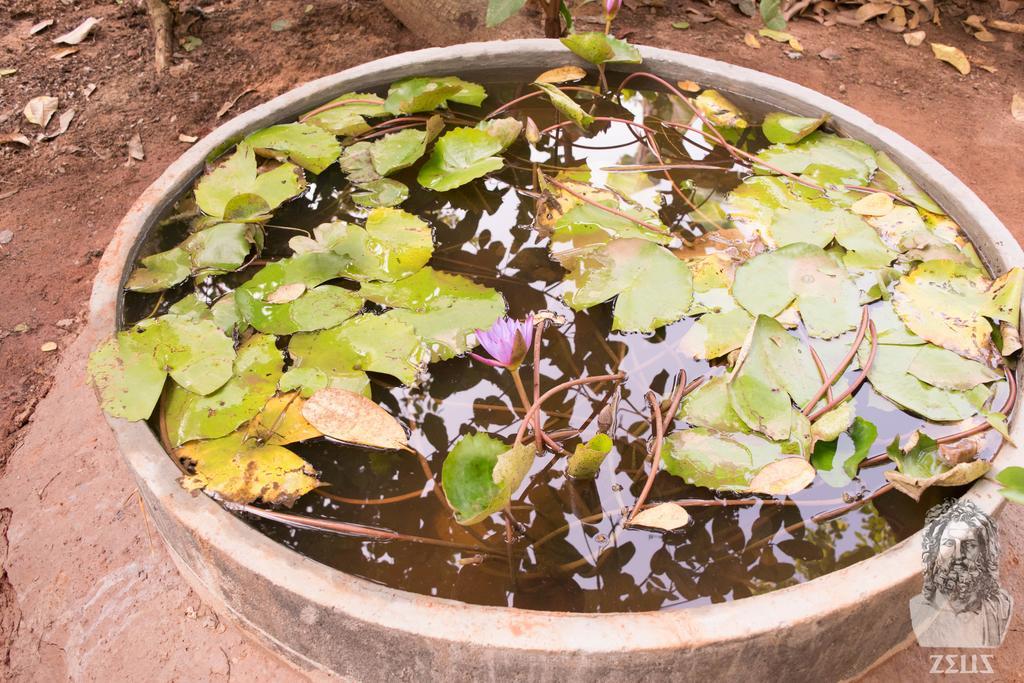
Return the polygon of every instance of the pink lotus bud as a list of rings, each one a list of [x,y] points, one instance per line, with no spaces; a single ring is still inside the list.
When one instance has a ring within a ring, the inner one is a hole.
[[[615,17],[620,9],[622,4],[622,0],[605,0],[604,6],[606,15],[609,20]]]

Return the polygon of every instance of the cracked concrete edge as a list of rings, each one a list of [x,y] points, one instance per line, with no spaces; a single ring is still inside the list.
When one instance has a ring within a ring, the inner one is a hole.
[[[765,674],[786,672],[792,680],[850,677],[863,670],[905,638],[910,630],[906,602],[920,587],[918,535],[880,555],[802,585],[723,604],[666,612],[630,614],[572,614],[477,606],[393,590],[336,571],[274,543],[222,509],[210,498],[188,494],[177,485],[178,472],[145,424],[110,419],[122,453],[136,477],[159,531],[189,572],[185,577],[202,593],[248,621],[244,626],[289,659],[370,680],[386,675],[432,674],[461,677],[538,675],[542,678],[600,678],[684,670],[694,675],[749,674],[745,664],[754,660]],[[346,91],[376,87],[408,75],[456,73],[470,78],[475,67],[541,70],[568,63],[581,63],[556,40],[517,40],[434,48],[392,56],[305,84],[227,122],[186,152],[143,194],[123,220],[102,261],[90,304],[91,325],[105,335],[117,329],[121,288],[144,236],[160,215],[201,171],[207,155],[257,128],[291,118]],[[983,258],[996,274],[1024,263],[1024,253],[1002,224],[969,188],[917,147],[846,105],[786,80],[709,59],[644,46],[644,68],[668,78],[692,80],[806,115],[830,114],[838,130],[886,151],[947,209],[971,237]],[[1003,501],[993,481],[981,480],[967,494],[980,508],[997,513]],[[996,468],[1024,463],[1020,450],[1004,445]],[[864,632],[858,620],[868,613],[885,627]],[[807,656],[815,644],[831,644],[829,657]],[[1021,443],[1024,425],[1013,423],[1012,434]],[[641,651],[658,657],[634,657]]]

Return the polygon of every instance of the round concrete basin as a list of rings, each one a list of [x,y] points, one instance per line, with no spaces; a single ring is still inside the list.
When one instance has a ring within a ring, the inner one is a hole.
[[[333,673],[359,680],[546,680],[557,681],[638,680],[650,676],[695,680],[748,680],[827,681],[853,677],[905,642],[911,633],[908,600],[921,589],[919,534],[879,555],[801,585],[727,603],[671,611],[622,614],[573,614],[478,606],[394,590],[340,572],[306,558],[258,533],[206,496],[189,494],[178,485],[179,472],[146,424],[109,419],[123,455],[136,478],[150,515],[183,576],[209,603],[302,670],[318,675]],[[537,72],[577,61],[558,41],[525,40],[470,44],[412,52],[385,58],[303,85],[224,124],[185,153],[140,197],[119,227],[104,256],[90,303],[94,325],[113,333],[119,324],[122,288],[144,238],[160,217],[202,172],[207,155],[253,130],[290,119],[347,91],[369,90],[406,76],[455,74],[470,79],[480,70],[527,69]],[[912,144],[845,105],[794,83],[722,62],[655,48],[641,48],[644,68],[672,81],[686,79],[763,102],[768,106],[810,116],[828,113],[836,130],[887,152],[959,222],[995,275],[1024,264],[1024,253],[1003,225],[965,184]],[[995,514],[1003,501],[988,479],[977,482],[966,495],[985,511]],[[1021,451],[1006,445],[998,456],[996,469],[1024,463]],[[1024,444],[1024,427],[1013,421],[1014,441]]]

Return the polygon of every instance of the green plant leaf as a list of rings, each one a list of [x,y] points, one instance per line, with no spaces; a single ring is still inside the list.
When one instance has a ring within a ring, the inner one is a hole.
[[[140,260],[140,264],[132,273],[124,287],[130,291],[149,293],[163,291],[185,280],[192,273],[192,266],[189,253],[180,247],[175,247],[169,250],[144,257]]]
[[[238,503],[249,503],[259,499],[268,504],[290,506],[300,497],[320,485],[315,469],[304,460],[280,445],[262,444],[257,439],[247,439],[247,430],[243,428],[219,439],[198,441],[187,444],[175,451],[175,457],[194,463],[195,473],[182,479],[182,485],[189,490],[203,489],[218,495],[221,499]]]
[[[427,131],[413,129],[407,129],[386,135],[373,143],[370,150],[371,162],[375,171],[382,177],[413,165],[426,151],[427,137]]]
[[[638,49],[625,41],[600,31],[573,33],[560,39],[562,43],[574,53],[583,59],[593,64],[598,65],[605,63],[642,63],[642,58]]]
[[[593,116],[587,112],[576,102],[555,85],[548,83],[535,82],[534,85],[544,91],[555,108],[582,128],[587,128],[594,120]]]
[[[505,313],[506,305],[503,296],[495,290],[475,283],[468,278],[424,267],[412,276],[392,283],[367,283],[361,288],[360,294],[369,300],[398,310],[393,311],[394,317],[410,324],[426,346],[433,361],[448,359],[464,353],[475,346],[474,330],[488,328]]]
[[[837,183],[863,185],[868,182],[877,167],[874,150],[865,143],[848,138],[843,138],[819,131],[815,131],[794,145],[776,144],[756,154],[762,160],[790,173],[799,174],[816,170],[827,170]],[[774,172],[766,167],[755,164],[755,172],[769,174]]]
[[[489,0],[487,7],[485,23],[487,27],[492,28],[497,26],[509,19],[521,10],[525,4],[527,0]]]
[[[495,119],[488,119],[480,122],[476,128],[487,133],[499,141],[502,146],[503,151],[513,144],[518,137],[523,128],[523,124],[518,120],[512,117],[504,117]]]
[[[603,205],[650,224],[664,228],[664,232],[656,231],[639,224],[634,220],[613,214],[591,204],[581,203],[567,211],[555,222],[549,245],[549,249],[555,259],[567,266],[581,249],[610,242],[612,238],[639,238],[663,245],[671,244],[673,237],[663,225],[657,214],[650,210],[624,206],[614,200],[598,200]]]
[[[461,437],[446,458],[442,470],[442,488],[455,513],[458,524],[469,525],[477,523],[505,507],[529,470],[536,452],[533,445],[520,444],[510,447],[497,439],[481,432]]]
[[[979,385],[969,391],[959,391],[939,388],[926,383],[909,373],[909,369],[921,347],[879,344],[875,359],[868,373],[868,378],[876,392],[887,398],[904,409],[931,420],[940,421],[953,421],[965,419],[978,413],[978,409],[991,394],[991,390],[985,385]],[[857,353],[862,365],[866,360],[869,350],[869,344],[866,339]]]
[[[808,402],[821,384],[819,375],[807,348],[791,335],[773,318],[761,315],[756,319],[728,381],[731,406],[749,428],[762,433],[775,440],[783,440],[790,437],[795,417],[794,401],[801,406]]]
[[[679,344],[680,351],[697,359],[707,360],[720,357],[742,346],[755,319],[747,311],[741,308],[734,309],[717,313],[707,313],[696,320],[683,336]]]
[[[346,147],[339,159],[339,167],[346,175],[348,180],[355,185],[362,185],[381,180],[381,176],[374,168],[372,158],[373,143],[368,141],[360,141]]]
[[[998,492],[1011,501],[1020,504],[1024,504],[1024,467],[1014,466],[1004,468],[996,476],[996,480],[1005,487]]]
[[[969,390],[980,384],[996,381],[1002,378],[1002,374],[978,362],[966,359],[951,351],[929,344],[917,347],[918,351],[907,369],[908,373],[930,385],[945,389],[952,389],[964,391]]]
[[[871,186],[892,192],[909,201],[921,208],[936,214],[945,214],[941,207],[907,174],[883,151],[877,151],[876,156],[878,170],[872,179]]]
[[[396,310],[379,315],[365,313],[350,319],[336,327],[316,332],[298,333],[292,336],[288,348],[295,367],[315,368],[324,372],[336,386],[335,379],[351,381],[353,375],[359,372],[377,372],[393,376],[408,385],[413,384],[429,358],[425,356],[422,341],[411,324],[401,319]]]
[[[569,458],[566,471],[569,476],[579,479],[592,479],[596,477],[607,455],[613,447],[612,439],[606,434],[599,433],[585,443],[578,444]]]
[[[230,201],[239,195],[252,194],[260,196],[271,210],[303,192],[307,185],[303,171],[297,166],[290,163],[284,163],[268,171],[258,173],[254,150],[251,146],[243,142],[238,145],[235,152],[211,171],[205,174],[196,184],[194,193],[197,205],[206,215],[223,218]]]
[[[765,26],[769,29],[777,31],[784,31],[787,27],[787,23],[781,8],[781,0],[759,0],[759,11]]]
[[[502,142],[485,132],[474,128],[455,128],[438,139],[428,160],[421,166],[417,179],[422,186],[435,191],[447,191],[461,186],[494,171],[501,169],[503,165],[502,159],[494,155],[502,151]]]
[[[409,187],[403,183],[389,178],[379,179],[358,185],[358,191],[352,192],[351,197],[354,203],[360,206],[371,208],[386,207],[394,207],[403,203],[409,197]]]
[[[132,273],[126,285],[129,291],[150,292],[163,291],[183,281],[191,275],[204,275],[232,271],[242,265],[250,253],[254,240],[251,236],[258,227],[242,223],[216,223],[192,234],[176,247],[141,259],[140,264]]]
[[[885,477],[899,490],[915,500],[919,500],[924,491],[931,486],[962,486],[983,476],[991,467],[989,462],[981,460],[960,463],[951,467],[940,457],[937,443],[930,437],[922,433],[917,433],[918,438],[911,448],[905,451],[900,448],[897,436],[887,449],[889,456],[897,465],[898,471],[891,470],[885,472]]]
[[[245,138],[244,143],[250,146],[258,154],[283,161],[287,159],[315,174],[319,174],[336,161],[341,153],[341,145],[333,134],[317,126],[304,123],[291,123],[272,126],[252,133]]]
[[[391,84],[385,104],[387,111],[393,114],[407,114],[425,111],[431,111],[439,107],[446,107],[449,101],[478,107],[486,97],[486,91],[481,85],[463,80],[453,76],[444,77],[413,77],[404,79]]]
[[[180,386],[194,393],[205,395],[217,390],[231,377],[235,351],[231,340],[210,320],[196,320],[190,317],[174,315],[165,315],[158,318],[150,318],[139,322],[123,333],[131,337],[137,348],[144,349],[153,354],[158,366],[166,370]]]
[[[775,442],[756,434],[724,433],[702,427],[695,427],[672,433],[665,439],[662,451],[662,462],[665,470],[684,479],[687,483],[716,490],[741,492],[748,491],[757,474],[770,464],[790,456],[798,456],[802,462],[810,454],[805,451],[807,445],[796,441]]]
[[[146,345],[137,343],[130,333],[120,332],[112,338],[105,341],[90,354],[88,369],[90,381],[98,391],[103,409],[108,415],[134,421],[149,418],[161,395],[167,373],[156,360],[152,349]]]
[[[680,405],[677,417],[696,427],[705,427],[719,432],[734,433],[748,433],[750,429],[732,407],[727,380],[725,376],[717,376],[708,381],[684,398]]]
[[[844,487],[857,477],[860,463],[867,458],[877,437],[877,428],[873,423],[857,416],[848,430],[833,440],[816,442],[811,460],[819,476],[830,486],[837,488]],[[836,458],[839,444],[843,445],[843,455]]]
[[[771,112],[766,115],[762,124],[762,132],[769,142],[778,143],[795,144],[817,129],[828,120],[828,115],[823,115],[816,118],[798,116],[782,112]],[[777,8],[779,0],[773,0]]]
[[[613,330],[649,332],[680,319],[690,307],[693,287],[692,276],[687,265],[665,248],[643,239],[617,239],[586,251],[572,264],[572,269],[564,280],[566,287],[564,295],[567,304],[575,310],[584,310],[615,297]],[[672,296],[666,300],[665,292],[671,292]]]
[[[855,418],[855,406],[853,401],[848,399],[842,402],[818,418],[812,425],[811,430],[812,436],[815,440],[830,441],[835,439],[852,425]]]
[[[342,222],[331,224],[331,249],[347,261],[342,274],[360,281],[394,281],[407,277],[421,269],[427,262],[433,252],[432,232],[429,225],[416,216],[396,208],[378,208],[371,211],[365,220],[365,228]]]
[[[257,334],[249,338],[239,349],[234,362],[232,377],[216,391],[206,396],[201,396],[176,386],[169,393],[166,411],[168,432],[172,445],[176,447],[191,440],[218,438],[228,435],[240,425],[254,417],[274,394],[283,369],[283,355],[276,347],[274,336]]]
[[[334,99],[328,104],[345,102],[345,104],[328,109],[305,119],[304,123],[317,126],[336,135],[345,136],[353,136],[369,131],[371,127],[366,123],[365,118],[382,117],[389,113],[384,107],[384,100],[376,95],[366,93],[348,92]]]
[[[861,316],[859,291],[843,266],[837,264],[827,252],[817,246],[804,243],[794,243],[774,251],[761,254],[737,268],[732,292],[737,302],[754,315],[777,316],[794,300],[810,335],[827,339],[857,328]]]

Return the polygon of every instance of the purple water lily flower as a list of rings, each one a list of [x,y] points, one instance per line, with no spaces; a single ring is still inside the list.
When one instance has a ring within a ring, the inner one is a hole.
[[[523,321],[518,321],[505,317],[500,318],[487,330],[476,329],[477,341],[492,358],[487,358],[475,353],[468,354],[474,359],[491,366],[512,369],[518,368],[525,358],[533,340],[534,329],[532,313]]]
[[[622,5],[622,0],[605,0],[604,7],[607,18],[612,19],[616,16]]]

